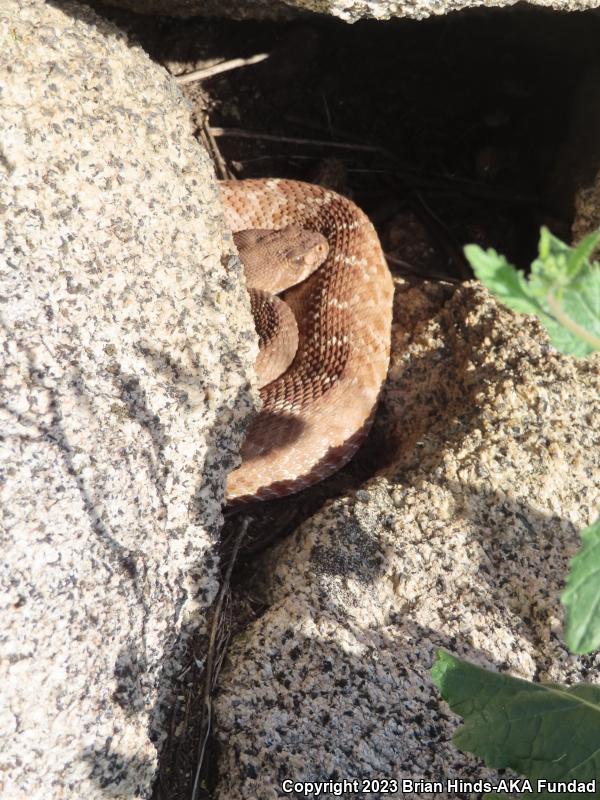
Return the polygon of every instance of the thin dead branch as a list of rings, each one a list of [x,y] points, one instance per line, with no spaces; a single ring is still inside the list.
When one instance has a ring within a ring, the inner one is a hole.
[[[262,62],[268,58],[270,54],[266,53],[262,53],[246,58],[239,58],[223,61],[213,65],[197,69],[191,72],[175,76],[174,77],[175,82],[181,85],[197,81],[201,81],[222,73],[232,70]]]
[[[226,137],[243,138],[276,142],[294,144],[315,146],[319,147],[378,153],[386,153],[380,147],[371,145],[356,144],[348,142],[336,142],[284,136],[243,130],[244,129],[233,128],[211,127],[211,133],[216,137]]]
[[[426,171],[404,164],[395,154],[380,146],[347,141],[342,142],[316,139],[283,136],[234,128],[211,127],[210,131],[214,138],[227,137],[293,144],[376,154],[392,163],[387,173],[409,182],[416,187],[459,192],[466,195],[507,201],[514,205],[535,205],[538,201],[537,196],[519,194],[513,190],[489,185],[485,183],[446,174]]]
[[[213,134],[206,118],[202,122],[199,132],[201,142],[210,155],[215,166],[215,171],[219,180],[231,179],[235,178],[222,154]]]

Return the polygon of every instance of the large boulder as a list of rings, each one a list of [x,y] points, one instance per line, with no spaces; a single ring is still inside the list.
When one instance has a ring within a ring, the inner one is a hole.
[[[109,4],[146,14],[157,14],[176,17],[213,16],[228,17],[235,19],[287,19],[294,13],[298,15],[309,12],[331,15],[347,22],[354,22],[364,18],[385,20],[397,17],[424,19],[431,16],[442,15],[468,8],[514,6],[519,0],[461,0],[111,0]],[[599,8],[600,0],[529,0],[530,5],[550,8],[562,11],[574,11]]]
[[[201,626],[218,587],[218,562],[214,553],[226,472],[233,466],[247,416],[255,404],[248,377],[255,353],[253,328],[237,260],[231,257],[231,239],[224,239],[217,188],[209,160],[191,136],[188,107],[166,73],[115,28],[76,3],[0,0],[0,373],[2,552],[0,571],[1,635],[0,795],[13,799],[148,797],[164,730],[165,702],[189,634]]]
[[[477,283],[455,288],[443,285],[397,286],[392,362],[378,425],[384,426],[391,467],[354,494],[331,502],[268,556],[252,589],[267,609],[232,645],[216,706],[216,728],[221,747],[219,800],[284,798],[283,781],[340,781],[346,779],[424,779],[495,777],[478,762],[456,750],[449,741],[458,723],[434,688],[429,673],[436,650],[441,647],[475,662],[523,677],[554,681],[598,680],[600,656],[590,659],[570,657],[562,640],[560,592],[582,528],[593,519],[600,495],[599,356],[579,361],[556,353],[537,321],[504,311]],[[406,798],[423,796],[417,789],[399,793]],[[334,789],[319,796],[336,797]]]

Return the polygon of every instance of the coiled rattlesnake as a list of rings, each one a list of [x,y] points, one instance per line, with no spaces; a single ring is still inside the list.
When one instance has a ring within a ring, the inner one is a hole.
[[[350,459],[368,432],[389,362],[393,285],[377,235],[367,216],[348,199],[315,185],[280,178],[220,183],[227,223],[233,232],[251,229],[280,229],[291,225],[323,234],[330,248],[325,261],[310,277],[285,292],[284,299],[293,312],[298,326],[298,348],[292,363],[284,373],[261,389],[262,410],[250,426],[242,450],[242,465],[229,475],[226,494],[229,505],[256,500],[265,500],[296,492],[332,474]]]

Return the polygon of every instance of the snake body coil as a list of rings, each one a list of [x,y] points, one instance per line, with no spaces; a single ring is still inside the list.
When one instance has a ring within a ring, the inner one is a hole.
[[[298,327],[298,350],[288,370],[261,389],[262,409],[249,428],[243,448],[241,466],[230,474],[227,486],[228,504],[265,500],[297,492],[329,476],[351,458],[368,432],[389,362],[393,289],[391,277],[375,230],[365,214],[348,199],[318,186],[289,180],[271,179],[220,183],[227,223],[233,232],[251,229],[279,229],[291,225],[319,232],[326,238],[330,248],[326,260],[308,279],[286,291],[283,297],[294,313]]]

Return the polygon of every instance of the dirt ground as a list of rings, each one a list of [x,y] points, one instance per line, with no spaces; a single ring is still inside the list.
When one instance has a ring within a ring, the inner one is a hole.
[[[425,278],[455,283],[471,277],[461,249],[469,241],[493,247],[524,269],[535,253],[540,224],[569,240],[575,183],[589,177],[598,166],[597,138],[573,129],[573,103],[583,83],[596,87],[588,77],[600,68],[600,17],[592,13],[562,14],[519,7],[508,10],[488,9],[424,21],[363,22],[353,25],[312,15],[287,24],[149,18],[94,4],[97,11],[112,19],[174,76],[221,61],[268,52],[267,60],[181,87],[191,103],[196,135],[211,150],[219,177],[291,177],[324,184],[349,196],[369,214],[380,235],[392,272],[415,282]],[[372,438],[345,470],[296,499],[264,504],[250,510],[254,519],[232,577],[232,587],[219,631],[219,658],[224,654],[227,638],[262,612],[250,589],[254,562],[266,545],[294,529],[328,498],[356,486],[381,467],[381,443]],[[191,799],[205,719],[200,697],[204,677],[190,653],[190,665],[173,705],[171,733],[162,757],[155,800]],[[195,798],[210,798],[217,753],[209,736]],[[226,520],[222,556],[227,565],[240,514]],[[204,658],[205,641],[193,643],[199,663]],[[579,111],[579,124],[586,119],[587,107]]]

